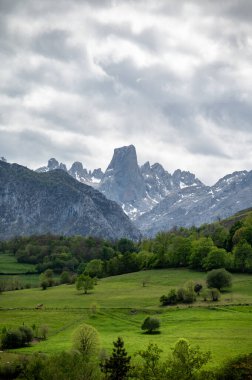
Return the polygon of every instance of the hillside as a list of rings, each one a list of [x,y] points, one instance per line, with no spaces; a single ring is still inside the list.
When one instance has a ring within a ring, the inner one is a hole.
[[[39,326],[46,322],[49,328],[48,339],[17,351],[22,353],[43,352],[51,354],[71,348],[73,331],[84,322],[90,324],[96,328],[100,334],[102,347],[110,351],[112,347],[112,342],[119,335],[123,337],[128,351],[132,355],[136,350],[146,348],[150,342],[158,344],[164,351],[165,356],[169,353],[176,340],[183,336],[193,344],[200,344],[201,349],[212,351],[213,357],[212,366],[221,363],[225,358],[247,352],[251,352],[252,348],[250,334],[252,303],[251,276],[239,274],[234,275],[233,287],[232,292],[224,292],[219,302],[205,302],[200,295],[194,305],[183,305],[168,307],[160,307],[159,302],[160,296],[168,292],[171,288],[184,286],[187,281],[200,281],[204,284],[206,274],[182,269],[166,269],[135,273],[107,278],[100,280],[95,288],[86,295],[77,291],[74,285],[63,285],[51,288],[44,291],[40,289],[31,289],[2,293],[1,298],[0,321],[0,328],[6,327],[11,328],[16,327],[23,322],[29,326],[34,325]],[[141,322],[149,315],[154,315],[161,320],[161,335],[146,335],[141,332]],[[39,303],[45,305],[41,310],[36,310],[35,306]],[[143,287],[143,282],[148,275],[148,283]]]
[[[129,219],[115,202],[109,200],[98,191],[88,186],[77,181],[62,170],[56,170],[44,173],[37,173],[19,165],[15,164],[9,164],[0,160],[0,239],[8,239],[15,236],[24,236],[36,234],[44,234],[48,233],[65,235],[69,236],[74,235],[91,235],[110,239],[114,239],[122,237],[127,237],[135,240],[139,238],[140,234]]]

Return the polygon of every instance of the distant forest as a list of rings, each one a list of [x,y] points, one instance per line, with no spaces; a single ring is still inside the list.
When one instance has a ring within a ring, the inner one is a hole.
[[[252,273],[252,211],[242,219],[235,219],[229,223],[219,222],[202,226],[198,228],[194,227],[188,228],[175,228],[171,231],[158,233],[154,239],[145,239],[137,243],[123,238],[117,241],[109,241],[91,237],[75,236],[71,237],[47,235],[40,236],[20,237],[7,241],[0,241],[0,252],[14,255],[18,262],[35,264],[38,274],[50,269],[57,273],[67,271],[80,274],[84,272],[93,277],[103,277],[156,268],[164,268],[187,267],[201,271],[207,271],[218,268],[224,268],[232,272]]]

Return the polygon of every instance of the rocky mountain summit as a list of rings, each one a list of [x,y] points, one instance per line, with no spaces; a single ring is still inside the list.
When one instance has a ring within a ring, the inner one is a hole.
[[[205,185],[192,173],[178,169],[172,174],[167,171],[158,162],[152,165],[148,162],[141,166],[138,165],[135,147],[131,145],[115,149],[112,159],[104,174],[100,168],[92,172],[84,169],[81,163],[77,162],[73,164],[68,173],[79,181],[95,187],[109,199],[117,202],[140,230],[147,235],[152,236],[159,231],[169,229],[175,226],[198,226],[203,223],[209,223],[228,216],[241,210],[252,206],[252,171],[235,172],[224,177],[211,187]],[[52,169],[51,159],[48,164],[47,171]],[[58,167],[64,169],[65,165],[58,163]]]
[[[48,162],[47,166],[39,167],[41,168],[36,169],[36,172],[41,173],[48,172],[56,169],[60,169],[65,171],[78,181],[88,185],[90,185],[94,187],[97,187],[100,182],[102,177],[103,177],[103,173],[99,167],[99,169],[95,169],[93,172],[84,168],[81,162],[74,162],[69,170],[67,170],[66,164],[60,163],[54,158],[50,158]]]
[[[135,227],[116,202],[109,200],[100,192],[71,178],[62,164],[59,171],[54,160],[50,160],[49,170],[42,173],[38,173],[16,164],[9,164],[0,160],[0,239],[7,239],[12,237],[47,233],[65,235],[90,235],[110,239],[125,237],[136,240],[140,238],[140,233]]]

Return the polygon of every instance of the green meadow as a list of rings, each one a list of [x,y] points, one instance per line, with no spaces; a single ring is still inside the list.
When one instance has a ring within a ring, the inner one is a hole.
[[[30,326],[34,325],[39,326],[45,324],[49,327],[48,339],[15,351],[22,353],[44,352],[50,354],[71,348],[72,333],[82,323],[88,323],[95,327],[100,334],[101,346],[107,350],[111,350],[113,341],[120,335],[124,338],[126,348],[131,355],[138,350],[145,348],[150,342],[157,343],[163,351],[163,355],[167,355],[178,338],[186,338],[193,344],[197,344],[204,350],[211,350],[213,358],[212,364],[221,363],[226,358],[240,354],[252,352],[252,275],[234,274],[232,291],[225,291],[218,302],[204,302],[199,296],[196,303],[190,306],[186,305],[159,307],[159,300],[160,296],[167,293],[171,287],[179,287],[192,280],[204,282],[206,274],[185,269],[166,269],[164,270],[151,270],[106,278],[99,280],[95,288],[86,295],[77,291],[74,285],[62,285],[44,290],[37,288],[6,292],[0,294],[0,328],[14,328],[23,324]],[[161,333],[154,335],[142,334],[141,325],[147,315],[155,315],[161,320]],[[44,304],[43,309],[35,309],[37,304]],[[142,285],[146,280],[146,286]]]
[[[16,257],[13,255],[5,254],[1,254],[0,252],[0,273],[3,274],[23,274],[29,272],[29,273],[36,272],[35,270],[35,266],[31,264],[22,263],[18,263]]]

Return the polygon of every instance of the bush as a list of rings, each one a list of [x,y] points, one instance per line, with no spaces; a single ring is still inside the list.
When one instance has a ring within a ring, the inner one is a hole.
[[[144,321],[141,327],[141,329],[146,331],[149,334],[151,334],[157,331],[160,327],[160,320],[158,318],[152,317],[147,317]]]
[[[219,269],[214,269],[207,273],[207,280],[206,280],[208,288],[216,288],[219,290],[223,289],[221,288],[231,287],[232,285],[232,277],[230,273],[223,268]]]
[[[46,340],[48,333],[49,329],[48,326],[44,324],[45,325],[41,325],[39,328],[39,335],[41,339]]]
[[[240,357],[230,359],[224,366],[220,371],[217,377],[217,379],[224,380],[248,380],[252,378],[252,355],[250,352],[250,354],[239,356]]]
[[[5,349],[9,349],[22,347],[31,342],[33,338],[33,334],[32,330],[28,327],[24,326],[20,326],[17,330],[8,330],[2,333],[1,344],[2,348]]]
[[[63,271],[60,276],[60,283],[63,284],[70,284],[72,279],[71,280],[71,276],[69,272],[67,271]]]

